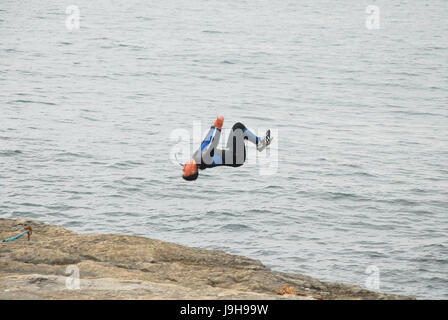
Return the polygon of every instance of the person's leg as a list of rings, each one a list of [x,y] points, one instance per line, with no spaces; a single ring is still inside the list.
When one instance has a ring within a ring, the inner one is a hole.
[[[266,137],[260,138],[246,128],[247,127],[243,124],[239,122],[233,125],[233,127],[228,139],[225,154],[224,152],[225,165],[236,166],[240,166],[245,163],[246,155],[246,151],[245,147],[244,140],[248,140],[256,145],[257,150],[261,152],[271,143],[272,139],[270,135],[270,130],[267,130]]]
[[[216,120],[214,124],[210,129],[200,146],[198,150],[194,153],[193,158],[201,169],[213,165],[213,158],[214,150],[218,144],[220,139],[221,133],[221,127],[216,126]]]
[[[270,130],[267,130],[266,135],[262,138],[260,138],[253,133],[249,130],[241,123],[236,123],[232,129],[232,131],[237,131],[239,130],[243,132],[243,136],[245,140],[249,140],[251,142],[256,145],[258,151],[262,151],[268,146],[269,146],[273,138],[270,135]]]
[[[247,135],[247,128],[243,124],[238,122],[232,127],[232,131],[229,135],[226,148],[227,149],[224,154],[224,161],[225,165],[237,167],[243,165],[245,161],[246,157],[246,150],[244,140],[249,140],[256,144],[258,138],[254,134]]]
[[[258,145],[260,138],[258,137],[253,133],[249,130],[247,129],[245,125],[239,122],[234,124],[232,128],[232,132],[228,139],[227,146],[231,141],[232,134],[236,132],[238,135],[242,134],[244,140],[248,140],[253,143],[253,144]]]

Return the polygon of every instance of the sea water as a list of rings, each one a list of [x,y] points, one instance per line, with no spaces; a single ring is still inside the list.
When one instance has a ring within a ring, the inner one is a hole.
[[[403,294],[423,298],[448,299],[448,67],[448,2],[443,0],[417,1],[332,1],[328,0],[182,1],[30,1],[22,2],[3,0],[0,6],[0,217],[37,219],[83,233],[116,233],[144,236],[202,248],[219,249],[257,259],[274,270],[308,275],[323,280],[349,283],[383,292]],[[276,159],[274,169],[264,175],[252,144],[247,144],[253,160],[238,168],[219,168],[203,171],[195,183],[183,181],[180,166],[171,158],[179,142],[194,151],[193,132],[199,126],[203,136],[218,114],[225,116],[224,130],[239,121],[260,135],[268,128],[276,133],[270,156]],[[180,142],[174,130],[181,130],[188,137]]]

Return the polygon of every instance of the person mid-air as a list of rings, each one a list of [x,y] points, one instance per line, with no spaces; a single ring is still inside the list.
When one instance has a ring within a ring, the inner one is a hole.
[[[219,166],[225,166],[238,167],[243,165],[246,159],[246,150],[244,140],[248,140],[256,145],[258,151],[263,151],[271,142],[273,138],[270,135],[270,130],[267,130],[265,138],[259,138],[246,128],[243,124],[239,122],[233,125],[232,130],[229,136],[225,150],[217,148],[221,135],[221,131],[225,117],[218,116],[202,143],[199,149],[193,154],[193,159],[185,163],[183,167],[183,179],[190,181],[196,180],[198,176],[198,169],[202,170]]]

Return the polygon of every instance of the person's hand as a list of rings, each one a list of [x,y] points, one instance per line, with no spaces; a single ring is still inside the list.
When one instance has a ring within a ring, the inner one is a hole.
[[[223,125],[224,119],[224,117],[222,116],[218,116],[213,125],[215,127],[220,130],[221,130]]]

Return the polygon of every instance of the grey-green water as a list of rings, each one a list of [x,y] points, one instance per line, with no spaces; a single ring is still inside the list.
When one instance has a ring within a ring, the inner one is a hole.
[[[275,270],[304,273],[324,280],[348,282],[365,287],[368,266],[376,266],[380,273],[380,291],[405,294],[422,298],[448,298],[448,67],[448,2],[442,0],[420,1],[266,1],[73,1],[3,1],[0,5],[0,217],[32,218],[62,225],[78,232],[135,234],[195,246],[220,249],[258,259]],[[201,121],[204,132],[219,113],[225,116],[225,129],[240,120],[250,128],[278,129],[278,174],[260,176],[258,164],[208,170],[193,184],[180,179],[181,168],[169,159],[174,144],[169,135],[177,128],[193,131],[193,121]],[[80,8],[80,30],[67,31],[65,10],[70,3]],[[376,5],[380,10],[380,30],[370,30],[365,27],[367,5]]]

